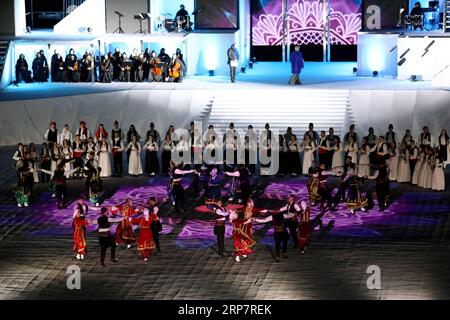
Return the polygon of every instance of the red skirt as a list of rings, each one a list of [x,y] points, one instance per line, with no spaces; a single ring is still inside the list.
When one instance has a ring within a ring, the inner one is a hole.
[[[298,246],[300,250],[300,251],[304,251],[306,247],[310,244],[310,241],[312,230],[310,222],[306,223],[302,223],[299,225],[298,232]]]
[[[123,220],[120,224],[118,224],[115,235],[116,243],[120,244],[124,243],[126,244],[130,244],[134,243],[135,238],[133,233],[132,226],[127,220]]]
[[[83,228],[76,228],[74,231],[74,236],[73,234],[74,242],[74,251],[79,254],[85,254],[86,244],[86,242]]]
[[[233,225],[234,228],[233,233],[233,241],[235,252],[235,256],[239,256],[248,255],[252,253],[252,248],[256,243],[253,238],[252,223],[244,224],[240,221],[233,220]]]

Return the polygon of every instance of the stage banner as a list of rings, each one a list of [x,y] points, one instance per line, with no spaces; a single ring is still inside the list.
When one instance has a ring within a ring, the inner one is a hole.
[[[196,13],[195,18],[195,30],[237,30],[239,27],[239,5],[238,0],[195,0],[195,9]]]
[[[399,23],[401,14],[402,15],[408,14],[409,2],[408,0],[363,0],[363,29],[368,31],[373,30],[391,30],[396,28]]]
[[[319,0],[289,0],[288,5],[287,12],[289,16],[289,23],[291,44],[312,45],[321,45],[323,42],[323,28],[324,24],[323,5],[323,1]],[[278,0],[252,0],[252,42],[253,46],[277,46],[282,45],[282,2]],[[330,0],[330,33],[332,45],[357,45],[357,34],[360,30],[362,25],[362,0]]]

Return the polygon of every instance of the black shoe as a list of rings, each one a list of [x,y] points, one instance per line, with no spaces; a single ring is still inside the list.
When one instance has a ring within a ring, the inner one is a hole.
[[[288,255],[286,254],[281,255],[284,257],[282,258],[286,258],[284,259],[288,258]]]
[[[111,262],[117,263],[119,261],[117,259],[113,258],[112,257]]]
[[[103,267],[107,267],[106,266],[104,262],[101,262],[101,264]]]
[[[275,258],[275,259],[278,264],[280,262],[280,258],[278,257]]]

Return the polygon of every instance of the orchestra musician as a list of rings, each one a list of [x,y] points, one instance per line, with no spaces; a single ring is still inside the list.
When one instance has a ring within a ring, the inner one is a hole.
[[[152,50],[151,54],[150,63],[151,67],[150,68],[149,82],[153,82],[153,81],[157,82],[161,82],[163,77],[163,70],[161,66],[161,62],[160,58],[156,56],[156,52]]]
[[[179,82],[181,73],[181,64],[176,55],[175,53],[172,58],[171,62],[169,66],[169,81],[172,82]]]

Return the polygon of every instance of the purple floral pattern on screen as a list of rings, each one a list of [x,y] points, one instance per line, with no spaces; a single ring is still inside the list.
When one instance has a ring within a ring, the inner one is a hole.
[[[290,31],[291,43],[305,45],[310,44],[319,45],[323,43],[323,30],[324,26],[323,5],[323,1],[311,0],[291,0],[289,4],[288,14],[290,18]],[[355,45],[357,42],[357,34],[361,27],[362,20],[361,9],[361,2],[348,0],[332,0],[330,14],[330,32],[331,44],[340,45]],[[276,1],[259,12],[253,14],[253,25],[252,29],[253,45],[258,46],[276,46],[282,44],[282,25],[281,2]]]

